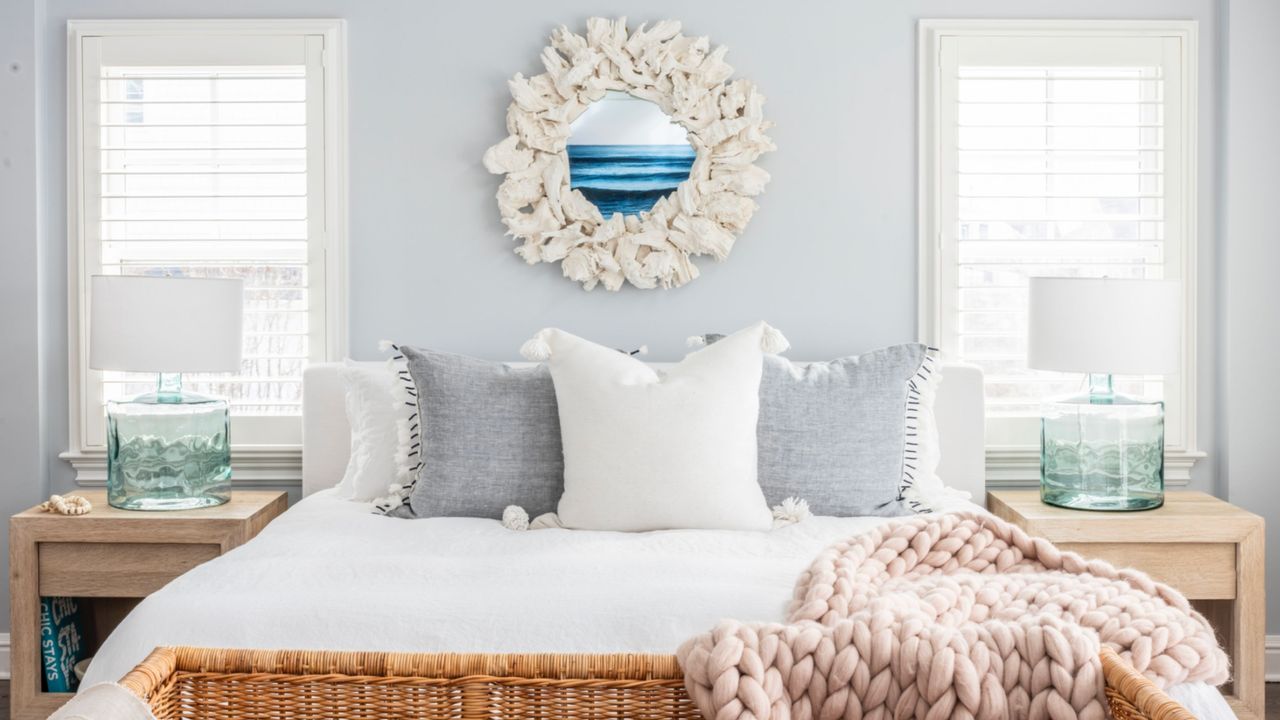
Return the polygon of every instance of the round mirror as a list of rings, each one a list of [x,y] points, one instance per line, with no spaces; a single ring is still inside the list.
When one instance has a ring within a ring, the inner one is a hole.
[[[713,49],[708,38],[684,36],[678,22],[665,21],[628,30],[625,20],[590,17],[585,36],[560,26],[542,56],[546,72],[530,77],[517,73],[508,84],[513,98],[506,115],[507,137],[484,152],[485,169],[505,176],[495,196],[506,232],[520,243],[515,251],[526,263],[560,263],[564,275],[589,290],[599,285],[616,292],[626,283],[640,289],[680,287],[698,277],[697,256],[725,259],[758,207],[754,198],[763,191],[770,175],[755,162],[776,147],[765,133],[772,125],[763,115],[764,96],[747,79],[733,79],[722,45]]]
[[[578,190],[597,207],[606,220],[615,213],[638,215],[651,209],[659,199],[674,192],[679,184],[688,178],[697,153],[686,139],[687,131],[663,112],[656,104],[619,91],[609,91],[603,98],[591,104],[571,124],[567,150],[571,188]]]

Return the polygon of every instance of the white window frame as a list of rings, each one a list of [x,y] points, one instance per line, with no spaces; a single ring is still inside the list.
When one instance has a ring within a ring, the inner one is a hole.
[[[1187,20],[1034,20],[923,19],[918,22],[917,112],[918,116],[918,334],[921,340],[948,352],[943,343],[940,318],[943,312],[942,265],[944,234],[941,227],[940,96],[940,62],[943,37],[1121,37],[1170,38],[1180,41],[1183,52],[1181,80],[1183,134],[1180,146],[1182,208],[1178,219],[1183,229],[1180,258],[1184,303],[1183,351],[1177,389],[1181,399],[1177,428],[1166,437],[1166,484],[1173,486],[1187,485],[1194,462],[1206,456],[1196,447],[1197,253],[1198,22]],[[1039,448],[987,445],[987,482],[993,487],[1022,485],[1039,480]]]
[[[72,20],[67,23],[68,84],[67,89],[68,154],[67,163],[69,448],[59,456],[73,464],[77,483],[83,486],[103,485],[106,478],[106,447],[90,443],[87,430],[89,413],[95,410],[89,397],[87,277],[84,226],[86,194],[83,185],[83,84],[81,75],[83,40],[89,37],[179,36],[230,37],[282,35],[323,37],[322,57],[324,97],[324,243],[320,251],[324,267],[324,360],[333,362],[347,355],[348,200],[347,59],[345,20],[337,19],[231,19],[227,20]],[[249,442],[232,448],[236,486],[300,484],[301,474],[301,442],[271,446]]]

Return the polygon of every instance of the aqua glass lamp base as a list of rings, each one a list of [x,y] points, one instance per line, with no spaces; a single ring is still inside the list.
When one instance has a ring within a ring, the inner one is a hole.
[[[231,471],[229,437],[229,406],[225,400],[184,392],[176,376],[162,375],[158,390],[126,401],[107,402],[108,503],[113,507],[130,510],[183,510],[220,505],[229,501],[231,494]]]
[[[1081,396],[1045,403],[1042,415],[1041,450],[1041,500],[1047,504],[1074,509],[1104,511],[1132,511],[1159,508],[1164,502],[1164,410],[1162,402],[1137,399],[1113,393],[1110,375],[1092,375],[1090,392]]]

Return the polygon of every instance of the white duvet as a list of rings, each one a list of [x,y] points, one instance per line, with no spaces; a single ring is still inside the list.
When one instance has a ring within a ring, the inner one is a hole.
[[[624,533],[558,530],[508,531],[496,521],[464,518],[405,520],[372,515],[367,504],[348,502],[325,490],[299,502],[249,543],[188,572],[143,601],[108,638],[90,666],[81,687],[122,677],[158,645],[185,645],[234,648],[481,652],[674,653],[680,643],[725,618],[781,622],[795,581],[817,554],[833,541],[889,521],[884,518],[814,518],[769,532],[695,531]],[[1220,693],[1201,682],[1175,687],[1173,694],[1205,718],[1233,718]]]

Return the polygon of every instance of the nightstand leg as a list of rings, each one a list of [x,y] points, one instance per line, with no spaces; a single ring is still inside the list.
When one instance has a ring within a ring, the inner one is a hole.
[[[1265,651],[1264,646],[1265,624],[1265,527],[1259,527],[1238,544],[1237,565],[1238,570],[1237,591],[1231,619],[1234,641],[1234,650],[1232,659],[1235,694],[1241,711],[1259,719],[1264,716],[1265,689],[1264,678]]]
[[[10,699],[13,718],[31,717],[37,710],[34,704],[40,688],[39,645],[38,632],[39,620],[39,602],[37,586],[37,553],[35,541],[18,525],[10,524],[10,591],[11,613],[10,621],[11,647],[10,659],[11,665]]]

